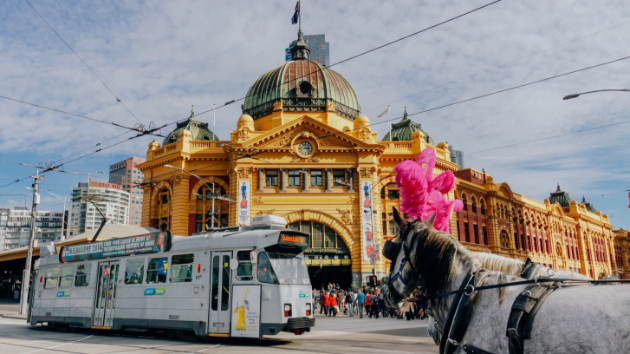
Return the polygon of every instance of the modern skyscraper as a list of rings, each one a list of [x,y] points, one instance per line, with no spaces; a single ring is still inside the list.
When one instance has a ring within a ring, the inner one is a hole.
[[[142,199],[143,192],[140,185],[144,178],[144,174],[135,167],[138,165],[145,162],[145,158],[132,157],[111,165],[109,171],[109,183],[115,184],[121,186],[121,189],[129,193],[130,195],[129,225],[135,225],[139,226],[141,222],[142,210]]]
[[[464,152],[460,150],[456,150],[451,146],[449,146],[450,154],[451,152],[451,156],[450,158],[451,162],[458,164],[460,167],[460,169],[464,169]]]
[[[310,48],[310,54],[309,58],[311,61],[318,62],[318,58],[320,64],[327,67],[330,63],[329,50],[329,43],[325,41],[325,34],[321,34],[319,35],[304,35],[303,38]],[[291,49],[296,43],[296,41],[292,41],[290,45],[285,52],[286,53],[285,57],[286,61],[292,60]]]
[[[103,213],[111,224],[129,225],[130,197],[130,193],[122,190],[120,186],[115,184],[100,182],[91,182],[85,183],[79,182],[78,187],[74,187],[72,193],[72,201],[70,211],[70,225],[73,230],[70,235],[75,235],[98,228],[103,221],[103,217],[96,207]],[[81,198],[81,196],[96,197],[93,201],[94,203],[89,202],[87,198]]]

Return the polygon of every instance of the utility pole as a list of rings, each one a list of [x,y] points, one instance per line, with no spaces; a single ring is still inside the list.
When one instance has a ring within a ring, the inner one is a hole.
[[[40,201],[40,197],[38,193],[39,187],[39,179],[46,179],[44,174],[41,178],[38,173],[40,169],[36,169],[36,176],[30,176],[34,179],[33,188],[32,219],[31,222],[31,233],[29,241],[25,267],[22,284],[20,302],[20,314],[26,314],[28,311],[28,298],[31,276],[31,268],[35,236],[36,218],[37,206]]]

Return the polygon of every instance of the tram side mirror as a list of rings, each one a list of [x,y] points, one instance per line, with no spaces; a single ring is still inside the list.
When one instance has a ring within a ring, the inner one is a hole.
[[[238,260],[234,259],[231,259],[229,265],[231,270],[236,270],[238,268],[238,264],[239,264]]]
[[[256,264],[257,262],[257,252],[254,250],[250,252],[250,261],[252,264]]]

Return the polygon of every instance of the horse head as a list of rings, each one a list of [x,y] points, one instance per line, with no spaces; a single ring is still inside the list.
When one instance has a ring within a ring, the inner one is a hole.
[[[391,261],[387,284],[382,287],[382,291],[386,305],[397,309],[399,303],[416,289],[421,289],[426,296],[431,296],[443,290],[451,275],[453,258],[458,251],[469,252],[457,246],[460,244],[448,233],[436,230],[433,226],[435,219],[435,213],[427,220],[415,220],[407,223],[394,207],[393,212],[394,220],[400,227],[397,237],[393,240],[387,241],[383,250],[383,255]]]

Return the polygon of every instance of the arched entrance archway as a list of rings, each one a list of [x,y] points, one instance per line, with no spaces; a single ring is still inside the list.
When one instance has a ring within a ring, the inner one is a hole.
[[[328,283],[338,283],[342,289],[346,289],[350,288],[352,281],[352,264],[350,250],[346,244],[342,236],[337,232],[335,228],[315,220],[301,220],[290,223],[287,228],[307,233],[311,235],[311,246],[304,251],[306,264],[308,268],[311,284],[318,289],[326,287]]]

